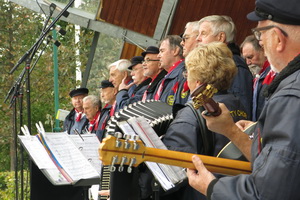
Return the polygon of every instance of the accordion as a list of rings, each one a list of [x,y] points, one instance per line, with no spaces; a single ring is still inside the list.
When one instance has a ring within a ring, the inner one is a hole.
[[[171,106],[164,102],[152,100],[145,101],[139,101],[124,107],[124,108],[115,113],[115,115],[111,117],[107,124],[106,129],[106,134],[113,135],[117,132],[121,132],[118,126],[118,122],[125,121],[132,117],[138,117],[143,116],[148,122],[159,136],[163,135],[165,133],[173,119],[172,106]]]
[[[115,136],[117,132],[118,133],[122,132],[119,126],[119,122],[126,121],[132,117],[139,117],[143,116],[151,126],[157,134],[159,136],[163,135],[167,130],[171,122],[173,121],[172,106],[171,106],[164,102],[153,100],[147,100],[145,101],[139,101],[124,107],[117,112],[111,117],[106,126],[106,135],[111,135]],[[134,185],[137,181],[136,178],[136,171],[135,169],[131,175],[126,172],[110,172],[109,167],[104,165],[102,172],[101,182],[100,184],[101,190],[110,190],[110,199],[137,199],[129,193],[128,188],[136,188]],[[101,196],[100,199],[108,199],[108,196]],[[125,184],[128,187],[124,187]],[[135,191],[135,189],[130,190]]]

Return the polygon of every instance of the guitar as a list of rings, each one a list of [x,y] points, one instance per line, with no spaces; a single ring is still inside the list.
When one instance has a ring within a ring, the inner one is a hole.
[[[247,160],[239,149],[230,141],[230,142],[226,144],[218,154],[217,157],[222,158],[227,158],[237,160],[241,160],[245,161]],[[256,122],[252,124],[244,130],[244,133],[248,134],[249,136],[252,135],[255,130],[257,122]]]
[[[185,168],[190,168],[195,169],[195,168],[192,162],[192,156],[196,154],[168,150],[145,147],[141,140],[126,140],[115,138],[117,137],[109,136],[104,138],[100,146],[99,151],[100,159],[103,163],[103,165],[110,165],[112,171],[116,170],[115,165],[120,165],[119,170],[123,168],[124,165],[128,165],[129,172],[132,168],[132,167],[136,167],[143,162],[147,161],[154,162],[171,165],[178,166]],[[218,173],[228,175],[247,174],[251,173],[251,168],[249,162],[233,160],[202,155],[196,155],[200,157],[207,169],[214,173]]]
[[[213,100],[212,97],[214,94],[218,92],[219,91],[210,84],[203,83],[194,90],[191,94],[193,105],[196,110],[200,108],[200,106],[203,106],[205,109],[206,114],[214,116],[218,116],[221,114],[221,110],[219,107],[218,103]]]
[[[191,95],[193,101],[193,105],[195,109],[199,109],[201,105],[202,106],[206,109],[206,115],[218,116],[221,114],[221,110],[219,107],[218,103],[213,100],[212,97],[218,90],[211,85],[209,84],[202,84],[192,92]],[[222,148],[222,150],[218,153],[217,157],[222,158],[226,158],[236,160],[247,161],[247,160],[239,149],[231,142],[230,142]],[[250,125],[244,132],[250,135],[254,132],[256,124],[255,122],[254,124]]]

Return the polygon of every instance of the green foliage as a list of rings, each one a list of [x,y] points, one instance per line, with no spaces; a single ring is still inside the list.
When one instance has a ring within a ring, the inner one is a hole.
[[[15,176],[14,172],[0,172],[0,199],[5,200],[10,200],[15,199],[16,192],[15,181]],[[24,192],[24,198],[25,200],[29,200],[30,198],[29,193],[30,195],[30,190],[29,186],[28,175],[29,173],[26,171],[24,171],[24,179],[25,181],[23,186]],[[20,178],[18,178],[18,187],[19,187],[18,191],[19,197],[18,199],[20,199],[21,195],[21,185]],[[20,177],[20,173],[19,172],[18,177]]]
[[[10,137],[0,137],[0,150],[1,148],[0,155],[0,171],[4,171],[9,169],[10,167],[10,157],[8,156],[10,151]]]
[[[17,111],[16,115],[18,124],[16,128],[17,133],[20,134],[20,105],[23,105],[22,114],[23,119],[22,124],[27,124],[27,106],[26,102],[27,96],[25,84],[25,76],[21,84],[23,91],[23,95],[18,94],[17,98],[7,99],[6,103],[3,103],[9,91],[20,76],[21,72],[26,68],[23,62],[13,74],[9,74],[10,71],[24,54],[29,50],[39,37],[46,16],[44,16],[22,7],[7,0],[0,0],[0,70],[1,68],[0,78],[0,120],[0,199],[7,200],[15,199],[15,176],[14,172],[7,172],[14,169],[13,162],[15,151],[14,146],[13,115],[13,105],[11,100],[16,100]],[[33,58],[30,66],[32,71],[30,75],[30,92],[31,120],[32,134],[36,134],[35,123],[41,121],[45,126],[46,131],[51,131],[53,127],[54,113],[53,67],[53,46],[43,44]],[[65,36],[57,35],[61,45],[58,49],[59,81],[59,98],[60,108],[65,109],[71,109],[70,99],[68,95],[69,91],[77,85],[75,76],[76,64],[76,59],[80,59],[82,73],[84,71],[89,55],[94,32],[83,28],[80,31],[80,39],[78,43],[75,43],[75,25],[62,21],[58,21],[58,24],[68,32]],[[97,48],[89,81],[88,86],[92,94],[97,94],[96,89],[102,79],[108,79],[108,71],[105,67],[119,58],[122,47],[122,41],[100,33],[100,35]],[[29,174],[25,172],[25,199],[29,200],[29,189],[28,178]],[[38,55],[45,46],[45,49],[37,62]],[[76,49],[80,49],[80,55],[76,57]],[[98,3],[98,1],[85,1],[88,3]],[[28,160],[28,155],[24,154],[24,160]],[[18,142],[18,152],[20,152],[20,145]],[[20,157],[16,160],[20,161]]]
[[[119,59],[123,44],[121,39],[112,38],[104,34],[100,34],[100,35],[96,51],[93,62],[93,65],[90,76],[89,75],[88,87],[90,90],[92,95],[93,94],[98,95],[97,90],[99,86],[101,81],[109,78],[109,73],[107,69],[107,66],[112,63],[118,60]]]
[[[25,67],[24,61],[13,74],[9,74],[10,70],[14,67],[20,58],[29,50],[39,37],[45,20],[45,16],[22,7],[7,0],[0,0],[0,66],[1,70],[0,77],[0,102],[4,102],[5,98]],[[41,121],[45,126],[46,131],[52,131],[54,117],[53,62],[53,45],[42,44],[30,63],[31,70],[30,79],[30,97],[32,134],[36,134],[35,123]],[[62,21],[56,23],[68,32],[65,36],[57,35],[61,44],[58,48],[59,84],[59,98],[60,108],[70,110],[71,106],[68,92],[77,85],[75,74],[77,59],[81,64],[81,69],[83,73],[87,63],[94,32],[83,28],[80,29],[79,42],[75,44],[75,25]],[[27,124],[27,96],[25,77],[21,83],[23,90],[23,95],[18,94],[17,98],[7,99],[6,103],[0,103],[0,164],[0,171],[4,171],[13,169],[13,165],[12,160],[14,155],[15,149],[13,149],[14,140],[13,123],[13,105],[11,100],[16,100],[17,104],[17,124],[16,130],[20,135],[20,106],[22,101],[22,125]],[[97,87],[102,79],[108,79],[108,71],[105,67],[119,58],[122,47],[122,41],[100,33],[100,35],[92,69],[88,83],[88,87],[92,94],[97,94]],[[79,56],[76,56],[76,49],[79,49]],[[45,47],[44,52],[40,51]],[[38,60],[40,52],[42,54]],[[23,97],[23,101],[18,97]],[[87,0],[86,3],[92,3]]]

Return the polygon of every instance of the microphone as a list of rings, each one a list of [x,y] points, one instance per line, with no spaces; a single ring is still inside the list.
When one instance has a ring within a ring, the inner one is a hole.
[[[58,26],[54,25],[52,31],[54,29],[62,35],[65,35],[66,33],[66,31],[59,26],[57,25]]]
[[[17,63],[11,70],[9,73],[10,74],[11,74],[17,69],[19,65],[25,61],[30,54],[30,52],[28,51],[22,56],[23,57],[19,59]]]
[[[55,43],[53,44],[58,47],[62,44],[57,40],[54,40],[52,36],[50,35],[48,35],[47,40],[47,44],[49,44],[49,42]]]
[[[51,7],[59,12],[62,12],[63,9],[62,9],[55,4],[50,2],[47,0],[43,0],[45,3]],[[64,11],[64,13],[62,15],[67,18],[69,16],[69,12],[68,11]]]

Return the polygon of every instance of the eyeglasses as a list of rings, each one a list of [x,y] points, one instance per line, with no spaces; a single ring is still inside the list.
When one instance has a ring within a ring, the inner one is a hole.
[[[187,42],[185,41],[187,40],[194,36],[197,37],[199,36],[197,35],[193,35],[191,36],[183,36],[182,39],[183,42]]]
[[[152,61],[161,61],[158,59],[147,59],[145,60],[144,60],[142,64],[147,64]]]
[[[257,40],[260,41],[261,39],[261,33],[262,35],[261,31],[265,31],[273,28],[277,28],[281,31],[283,35],[287,37],[288,35],[284,30],[279,27],[274,25],[269,25],[271,26],[268,26],[256,28],[251,29],[252,32]]]

